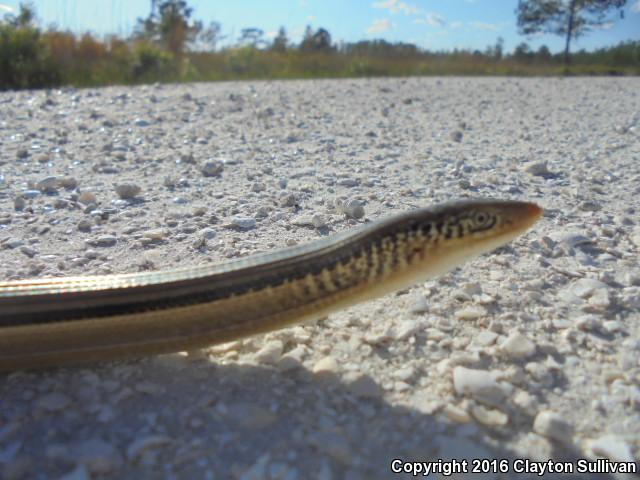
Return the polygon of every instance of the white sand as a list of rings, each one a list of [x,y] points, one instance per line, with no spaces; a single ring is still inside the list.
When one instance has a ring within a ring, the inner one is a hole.
[[[0,375],[0,478],[155,478],[328,479],[391,478],[391,460],[426,461],[450,458],[561,460],[602,457],[614,460],[640,459],[640,223],[640,79],[613,78],[527,79],[424,78],[402,79],[227,83],[153,87],[0,93],[0,275],[4,280],[40,276],[127,272],[201,264],[311,240],[323,234],[309,224],[313,215],[330,232],[346,229],[363,220],[348,220],[334,209],[336,197],[362,200],[367,219],[464,196],[536,200],[546,211],[544,218],[530,233],[507,246],[435,281],[346,310],[314,325],[301,326],[189,356],[175,355],[87,367]],[[125,196],[141,189],[134,200],[119,199],[113,184],[133,184],[120,190]],[[507,474],[488,474],[477,478],[516,478],[513,460]],[[227,228],[235,222],[248,230]]]

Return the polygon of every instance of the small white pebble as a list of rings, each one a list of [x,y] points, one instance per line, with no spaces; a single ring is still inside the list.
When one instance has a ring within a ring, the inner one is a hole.
[[[357,219],[361,218],[365,216],[365,212],[363,204],[359,200],[355,199],[348,199],[341,204],[340,210],[349,218]]]
[[[622,462],[633,462],[635,461],[629,445],[622,439],[614,435],[608,434],[588,442],[589,449],[597,456],[603,456],[613,461]]]
[[[318,229],[323,228],[327,225],[327,221],[324,216],[317,214],[316,214],[311,217],[311,221],[314,227]]]
[[[532,355],[536,352],[536,345],[525,336],[518,332],[514,332],[509,335],[509,337],[500,344],[499,348],[502,353],[507,356],[514,359],[519,359],[528,357]]]
[[[158,228],[160,229],[154,229],[145,231],[143,234],[144,237],[149,239],[152,240],[158,240],[156,241],[163,240],[166,236],[166,232],[164,229]]]
[[[478,306],[468,306],[456,311],[455,315],[456,319],[461,320],[475,320],[486,316],[487,312],[485,308]]]
[[[496,374],[486,370],[472,369],[461,366],[456,366],[453,370],[453,383],[455,391],[459,395],[468,395],[481,402],[491,406],[497,406],[501,405],[509,392],[509,387],[499,384],[496,379]]]
[[[471,417],[467,411],[463,408],[459,406],[451,404],[446,404],[442,411],[447,417],[453,421],[460,423],[467,423],[471,421]]]
[[[424,325],[420,321],[408,320],[404,320],[396,327],[392,330],[393,334],[393,338],[400,341],[408,339],[422,329]]]
[[[531,416],[535,412],[537,405],[536,399],[531,394],[524,390],[519,390],[513,397],[513,403],[519,407],[525,412]]]
[[[422,295],[418,295],[413,301],[409,309],[411,313],[418,314],[425,313],[429,311],[430,306],[428,300]]]
[[[571,291],[577,296],[581,298],[588,298],[596,292],[600,290],[608,290],[608,285],[598,280],[589,278],[583,278],[574,282],[571,286]]]
[[[534,421],[533,428],[534,432],[557,441],[566,443],[570,443],[573,435],[573,427],[567,422],[563,416],[551,410],[544,410],[538,413]]]
[[[318,375],[325,374],[335,374],[339,372],[339,367],[337,362],[334,358],[330,356],[326,356],[321,359],[315,363],[312,370],[314,374]]]
[[[608,309],[611,305],[611,301],[608,290],[604,289],[597,289],[590,297],[588,300],[588,304],[596,310],[600,311]]]
[[[207,227],[204,227],[200,232],[201,236],[206,239],[211,239],[215,238],[217,234],[215,229]]]
[[[268,364],[272,365],[278,362],[278,361],[282,355],[283,349],[283,342],[279,340],[272,340],[265,345],[253,355],[254,359],[259,363]]]
[[[507,414],[497,409],[492,408],[488,408],[481,405],[474,405],[471,410],[472,415],[476,420],[484,425],[492,427],[503,426],[507,424],[509,418]]]
[[[482,330],[474,339],[474,342],[479,345],[486,346],[490,346],[497,340],[498,334],[494,332],[486,330]]]
[[[342,378],[347,385],[348,389],[358,397],[369,398],[379,397],[382,393],[382,388],[368,375],[358,372],[349,372]]]

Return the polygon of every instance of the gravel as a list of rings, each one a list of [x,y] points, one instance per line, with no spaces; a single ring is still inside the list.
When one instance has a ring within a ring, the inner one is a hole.
[[[402,211],[462,197],[529,199],[545,207],[545,216],[532,231],[497,251],[429,282],[336,313],[322,320],[200,351],[81,367],[0,374],[0,478],[255,478],[276,479],[388,478],[392,458],[420,461],[442,458],[574,459],[599,457],[627,461],[640,459],[640,229],[638,199],[640,192],[640,80],[633,78],[413,78],[222,83],[0,93],[0,280],[131,272],[196,266],[303,243]],[[499,478],[521,478],[513,472]]]

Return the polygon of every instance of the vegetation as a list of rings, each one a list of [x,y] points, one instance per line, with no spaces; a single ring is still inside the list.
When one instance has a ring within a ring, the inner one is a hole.
[[[608,13],[617,8],[623,16],[623,10],[626,0],[571,0],[567,1],[561,0],[526,0],[520,1],[516,10],[518,26],[521,33],[528,35],[539,33],[551,33],[565,36],[564,62],[567,67],[570,62],[570,43],[572,38],[576,38],[595,28],[603,27],[609,19]]]
[[[285,29],[281,29],[272,41],[267,41],[263,31],[257,28],[244,28],[235,46],[220,49],[221,25],[215,22],[206,27],[200,22],[191,19],[192,11],[184,0],[162,0],[147,19],[140,19],[132,36],[126,39],[114,36],[98,39],[89,33],[78,35],[52,28],[42,31],[36,24],[32,7],[23,5],[18,15],[5,17],[0,23],[0,89],[42,88],[64,85],[86,86],[162,82],[245,79],[254,78],[294,78],[427,75],[558,75],[564,73],[564,54],[553,54],[544,46],[533,52],[526,43],[521,43],[510,53],[505,53],[502,39],[498,38],[496,44],[481,50],[426,51],[408,43],[394,43],[378,40],[336,44],[327,30],[308,27],[299,45],[292,44]],[[631,41],[591,52],[581,51],[574,53],[570,74],[640,74],[640,41]],[[576,8],[574,24],[569,37],[577,35],[587,27]],[[586,7],[587,1],[573,0],[576,7]]]
[[[33,25],[34,14],[32,9],[23,6],[20,13],[17,17],[8,17],[4,22],[0,23],[0,89],[15,88],[33,88],[58,84],[61,80],[59,69],[52,56],[47,41],[42,36],[38,28]]]

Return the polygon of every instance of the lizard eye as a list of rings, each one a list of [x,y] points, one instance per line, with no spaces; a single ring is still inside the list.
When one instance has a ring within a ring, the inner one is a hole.
[[[482,211],[479,211],[474,213],[473,217],[474,229],[478,230],[487,229],[491,228],[495,223],[495,217],[486,212]]]

